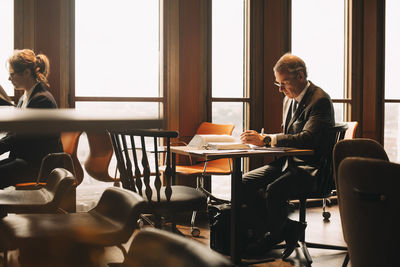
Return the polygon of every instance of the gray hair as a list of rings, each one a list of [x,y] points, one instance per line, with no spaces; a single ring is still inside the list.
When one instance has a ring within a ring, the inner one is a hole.
[[[286,53],[279,59],[273,68],[274,72],[282,73],[286,72],[294,75],[302,71],[306,79],[307,77],[307,69],[304,61],[300,58],[296,56],[289,53]]]

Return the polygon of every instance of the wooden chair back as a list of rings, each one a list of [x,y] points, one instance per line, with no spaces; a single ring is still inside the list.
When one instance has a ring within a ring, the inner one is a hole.
[[[152,171],[150,168],[150,164],[148,155],[150,154],[147,145],[146,140],[150,141],[152,146],[151,153],[154,157],[154,171],[155,175],[154,184],[155,192],[157,195],[157,202],[160,202],[160,189],[162,185],[160,176],[159,161],[160,152],[158,139],[161,138],[165,139],[165,150],[161,151],[166,153],[165,168],[164,172],[166,184],[165,193],[168,201],[172,195],[171,188],[172,177],[176,174],[173,172],[175,161],[171,160],[170,145],[170,140],[177,137],[178,133],[174,131],[148,130],[134,130],[122,132],[110,132],[111,138],[117,160],[117,166],[120,173],[120,178],[123,188],[133,191],[141,195],[146,194],[144,198],[151,202],[153,191],[150,184],[150,178]]]

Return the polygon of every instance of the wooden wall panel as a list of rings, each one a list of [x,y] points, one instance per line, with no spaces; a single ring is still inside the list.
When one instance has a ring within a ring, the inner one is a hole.
[[[291,11],[290,1],[275,1],[271,0],[269,1],[265,1],[264,14],[264,126],[267,132],[273,133],[282,132],[281,124],[282,122],[282,105],[283,95],[279,92],[277,87],[273,84],[275,80],[273,68],[279,58],[285,53],[290,51],[291,35],[291,31],[290,27],[291,23],[290,16]]]
[[[163,15],[161,21],[162,27],[161,25],[163,39],[162,40],[161,51],[163,51],[163,56],[160,63],[162,67],[161,70],[162,75],[161,86],[163,90],[163,94],[166,98],[167,105],[164,106],[164,113],[166,120],[166,128],[172,130],[179,130],[180,120],[180,109],[179,64],[179,48],[180,50],[179,41],[179,23],[180,19],[179,14],[179,0],[165,0],[161,2]]]
[[[193,136],[200,123],[207,120],[207,114],[206,110],[207,102],[207,80],[208,78],[207,63],[204,59],[208,57],[206,41],[205,39],[208,34],[204,34],[207,28],[207,19],[203,11],[206,7],[208,1],[190,0],[180,1],[180,41],[179,45],[180,49],[179,64],[179,77],[180,119],[179,130],[181,139],[188,140]]]
[[[370,0],[366,1],[358,0],[352,0],[351,3],[351,37],[350,52],[352,65],[351,66],[351,80],[350,84],[353,98],[352,120],[356,120],[360,122],[359,131],[361,137],[373,139],[383,144],[384,106],[384,38],[384,1],[376,0]]]
[[[50,60],[50,77],[49,75],[50,90],[59,105],[60,103],[60,12],[61,0],[41,0],[36,2],[36,7],[35,40],[35,53],[42,53],[48,56]]]

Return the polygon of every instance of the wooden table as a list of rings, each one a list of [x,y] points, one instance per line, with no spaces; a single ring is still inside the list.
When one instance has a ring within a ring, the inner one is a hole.
[[[132,114],[116,110],[111,112],[110,111],[96,110],[90,111],[70,109],[23,109],[11,107],[0,107],[0,130],[22,133],[42,134],[43,133],[54,133],[72,131],[88,131],[97,132],[107,130],[114,130],[116,131],[132,129],[158,129],[163,128],[163,121],[159,119],[146,118],[140,119],[135,118],[135,114]]]
[[[304,149],[276,148],[267,148],[260,150],[251,149],[249,150],[203,150],[195,149],[185,146],[173,146],[170,151],[174,154],[185,155],[193,157],[200,157],[206,160],[212,160],[222,158],[233,158],[233,171],[231,177],[231,254],[232,260],[235,265],[239,265],[241,262],[241,253],[239,248],[240,240],[239,241],[240,221],[241,211],[240,207],[242,202],[241,197],[242,174],[241,167],[241,158],[245,157],[262,156],[275,156],[279,157],[284,156],[312,155],[314,150]]]

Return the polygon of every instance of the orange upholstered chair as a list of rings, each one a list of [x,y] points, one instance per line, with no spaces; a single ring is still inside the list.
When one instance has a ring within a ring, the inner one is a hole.
[[[108,132],[98,132],[94,133],[90,132],[86,132],[87,136],[90,150],[88,156],[85,161],[84,166],[87,173],[92,177],[97,180],[104,182],[115,182],[120,180],[114,178],[109,175],[109,165],[114,152],[110,136]]]
[[[188,166],[184,165],[176,165],[176,173],[189,176],[196,176],[197,188],[206,194],[210,199],[219,200],[213,196],[204,187],[204,177],[214,175],[227,175],[231,174],[232,170],[232,159],[219,159],[211,161],[196,163]],[[201,135],[209,134],[226,135],[231,135],[233,130],[235,126],[232,124],[217,124],[206,122],[202,122],[196,132],[196,134]],[[199,236],[201,231],[197,228],[192,228],[192,236]],[[192,225],[194,225],[196,214],[194,210],[192,218]]]
[[[82,182],[84,175],[84,173],[80,162],[77,156],[77,151],[78,147],[79,139],[82,133],[83,132],[62,132],[61,135],[61,139],[63,146],[63,148],[64,152],[70,155],[72,159],[74,166],[76,178],[77,185],[78,185]]]
[[[348,127],[348,129],[347,129],[345,134],[344,139],[354,139],[356,134],[356,131],[358,126],[358,122],[356,121],[352,121],[350,122],[346,122],[346,123]]]

